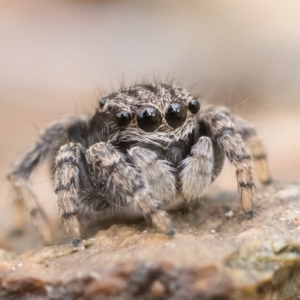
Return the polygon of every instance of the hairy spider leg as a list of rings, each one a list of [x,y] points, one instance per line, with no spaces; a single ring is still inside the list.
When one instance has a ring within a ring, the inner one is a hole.
[[[175,198],[176,194],[176,179],[174,173],[175,169],[171,167],[169,162],[166,160],[159,160],[156,153],[151,150],[136,146],[131,148],[128,152],[134,165],[141,171],[141,176],[143,181],[151,191],[154,198],[159,199],[164,203],[169,203]]]
[[[80,224],[78,218],[78,210],[79,196],[80,180],[79,176],[80,168],[80,158],[83,152],[82,147],[79,143],[69,143],[62,146],[57,153],[55,161],[55,191],[57,195],[59,209],[65,231],[72,239],[72,245],[76,246],[81,242]]]
[[[198,117],[209,126],[213,139],[217,141],[218,145],[223,149],[227,158],[235,167],[238,186],[244,211],[247,217],[251,218],[256,214],[253,210],[253,202],[254,188],[255,188],[253,180],[251,159],[246,147],[240,135],[236,132],[232,118],[228,110],[222,107],[214,106],[208,106]]]
[[[207,187],[210,185],[214,178],[214,157],[212,141],[209,137],[200,137],[197,143],[192,147],[191,152],[192,156],[187,158],[181,162],[184,167],[180,175],[181,179],[182,187],[182,194],[185,200],[189,202],[199,199]]]
[[[66,143],[77,127],[87,126],[84,118],[80,116],[70,116],[58,121],[52,123],[44,130],[40,133],[39,137],[33,147],[27,151],[21,160],[16,163],[7,177],[11,183],[13,191],[13,203],[14,207],[13,228],[12,232],[21,232],[24,225],[24,206],[26,207],[33,221],[45,243],[51,243],[52,239],[52,235],[49,226],[49,221],[44,211],[37,201],[36,197],[29,185],[29,178],[34,169],[43,161],[47,158],[54,158],[56,152],[62,144]]]
[[[234,116],[234,121],[236,129],[236,132],[240,134],[244,142],[249,148],[251,152],[251,155],[257,175],[259,179],[263,184],[267,184],[271,183],[271,179],[267,157],[267,153],[263,144],[259,138],[255,129],[249,122],[242,118],[238,116]]]

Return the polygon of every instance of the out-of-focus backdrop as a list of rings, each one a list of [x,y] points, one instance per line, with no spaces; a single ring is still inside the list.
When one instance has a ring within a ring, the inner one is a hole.
[[[281,1],[274,0],[220,1],[203,0],[177,1],[172,0],[136,1],[82,1],[0,0],[0,181],[0,227],[6,231],[10,225],[11,208],[10,190],[5,180],[5,176],[14,160],[36,139],[39,129],[44,127],[48,122],[66,113],[92,112],[100,95],[119,87],[120,83],[131,84],[142,79],[168,80],[174,78],[193,92],[200,93],[203,101],[228,105],[234,112],[242,114],[256,124],[268,152],[273,178],[283,180],[299,180],[300,124],[300,4],[299,0]],[[51,218],[57,217],[56,201],[51,190],[51,181],[43,166],[32,179],[34,187]],[[215,185],[227,189],[235,189],[235,171],[227,165],[227,171],[222,174]]]

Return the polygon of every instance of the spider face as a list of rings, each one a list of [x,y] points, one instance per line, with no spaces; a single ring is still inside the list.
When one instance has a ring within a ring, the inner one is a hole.
[[[99,104],[98,112],[104,112],[108,113],[113,121],[110,126],[115,130],[120,131],[120,141],[149,141],[149,139],[156,141],[163,139],[167,142],[184,138],[192,131],[194,124],[194,116],[200,111],[200,104],[199,100],[191,95],[185,90],[179,87],[165,84],[143,84],[121,89],[117,92],[112,93],[100,99]]]

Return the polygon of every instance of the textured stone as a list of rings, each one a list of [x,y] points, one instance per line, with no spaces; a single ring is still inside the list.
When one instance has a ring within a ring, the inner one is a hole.
[[[296,184],[275,183],[269,186],[258,189],[255,203],[256,217],[250,220],[245,218],[235,194],[216,193],[189,207],[184,205],[180,208],[172,211],[171,215],[178,232],[173,239],[146,227],[145,221],[124,225],[112,225],[109,229],[100,231],[77,248],[73,248],[67,244],[46,247],[19,255],[4,250],[0,250],[0,299],[168,299],[244,299],[258,300],[265,299],[280,300],[300,298],[300,227],[294,220],[300,215],[300,187]]]

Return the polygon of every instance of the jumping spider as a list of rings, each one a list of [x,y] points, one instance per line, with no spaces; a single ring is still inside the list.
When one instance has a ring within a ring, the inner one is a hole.
[[[41,133],[36,143],[14,167],[8,177],[14,188],[16,206],[20,212],[22,206],[26,205],[45,242],[51,242],[51,235],[43,209],[39,206],[33,193],[27,183],[28,178],[35,167],[48,157],[53,164],[55,190],[64,228],[75,246],[79,244],[81,237],[78,215],[81,209],[102,210],[133,205],[160,230],[170,235],[174,234],[171,222],[164,208],[164,204],[171,202],[177,192],[181,192],[184,199],[188,202],[199,199],[205,190],[219,174],[222,168],[225,155],[235,167],[238,187],[243,208],[247,217],[252,218],[254,214],[252,203],[254,188],[250,155],[246,146],[248,144],[260,180],[265,184],[270,181],[265,151],[252,126],[246,121],[239,117],[231,115],[227,108],[207,105],[200,110],[200,101],[183,88],[168,84],[152,83],[135,85],[128,88],[123,88],[100,99],[98,108],[92,117],[82,116],[70,116],[52,124]]]

